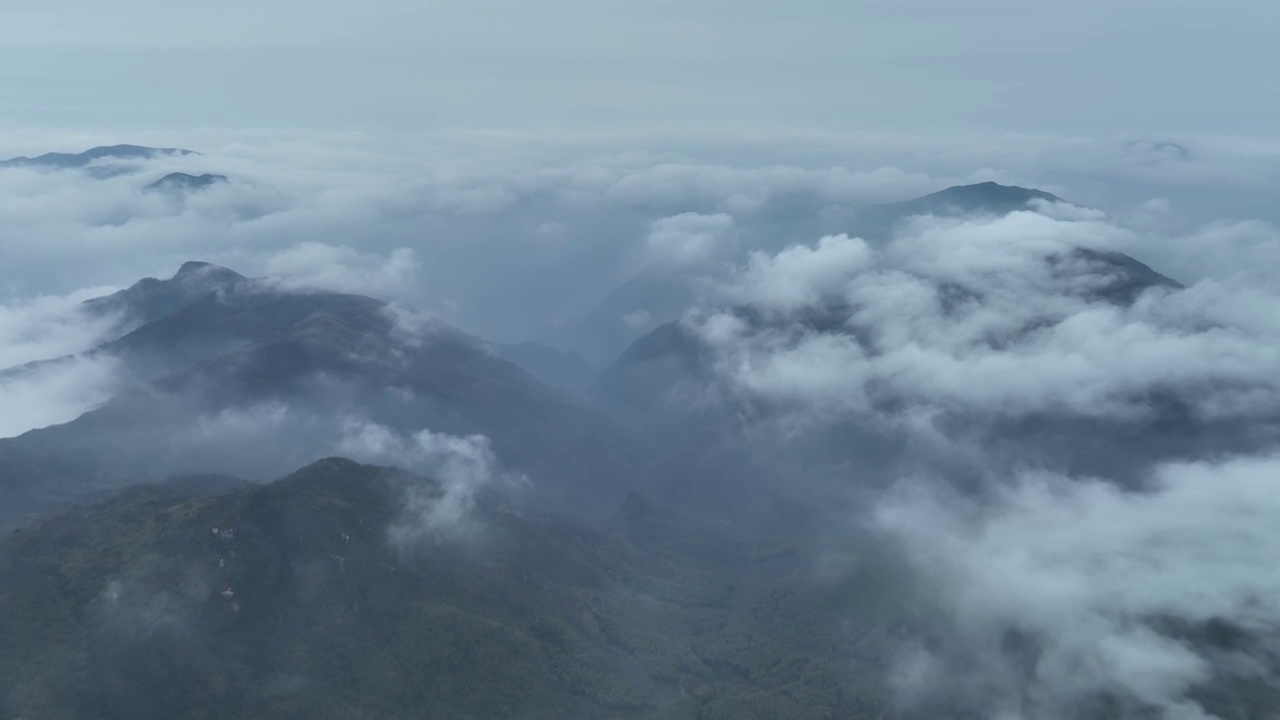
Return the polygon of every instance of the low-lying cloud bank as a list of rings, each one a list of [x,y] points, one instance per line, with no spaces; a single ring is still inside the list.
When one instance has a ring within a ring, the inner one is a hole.
[[[116,288],[100,287],[80,290],[65,296],[41,295],[25,298],[15,298],[0,305],[0,370],[6,369],[33,362],[86,351],[110,337],[119,327],[122,318],[113,316],[98,316],[85,312],[82,303],[86,300],[108,294]]]
[[[1265,144],[1209,138],[1143,139],[1025,137],[969,138],[757,133],[545,136],[487,133],[371,138],[359,134],[204,133],[174,137],[98,138],[104,144],[123,140],[196,149],[203,154],[136,161],[133,172],[102,179],[77,170],[0,169],[0,284],[15,284],[25,295],[68,292],[87,285],[125,284],[199,257],[257,276],[298,268],[297,248],[329,247],[364,255],[397,255],[395,275],[358,278],[359,286],[435,311],[449,310],[467,329],[496,340],[524,340],[535,327],[580,313],[648,263],[702,263],[726,245],[775,251],[786,244],[850,230],[863,206],[916,197],[950,185],[989,180],[1041,187],[1080,203],[1103,207],[1141,230],[1131,240],[1144,259],[1189,281],[1232,272],[1217,255],[1195,251],[1201,235],[1227,236],[1261,260],[1280,248],[1264,198],[1280,178],[1280,158]],[[217,173],[230,181],[180,195],[146,192],[144,186],[168,172]],[[19,136],[11,155],[87,147],[95,138]]]
[[[111,398],[119,388],[122,374],[118,361],[114,357],[104,355],[95,357],[71,357],[44,363],[29,369],[0,372],[0,438],[14,437],[30,430],[70,421]]]
[[[1086,716],[1211,718],[1226,691],[1263,708],[1280,675],[1280,575],[1273,563],[1280,546],[1280,465],[1275,434],[1261,433],[1244,456],[1232,443],[1238,436],[1272,426],[1280,412],[1280,297],[1265,282],[1229,284],[1206,278],[1184,288],[1114,254],[1134,244],[1137,235],[1100,214],[1053,209],[997,217],[912,219],[883,244],[839,234],[772,253],[756,252],[719,287],[719,300],[689,314],[682,323],[700,342],[725,396],[770,409],[766,422],[783,422],[796,437],[833,432],[855,448],[861,429],[907,439],[905,463],[877,466],[875,479],[829,471],[828,484],[845,485],[870,507],[863,521],[904,552],[919,581],[912,622],[917,632],[901,644],[894,672],[902,710],[928,718],[962,711],[989,718],[1055,720]],[[1099,478],[1052,472],[1057,459],[1130,452],[1141,482],[1105,472],[1120,465],[1103,456]],[[1168,454],[1186,459],[1172,463],[1151,448],[1180,431],[1195,439]],[[1047,422],[1066,423],[1071,433],[1050,441]],[[934,462],[911,462],[926,448]]]
[[[933,646],[912,646],[901,657],[897,679],[903,696],[920,705],[939,698],[963,697],[993,718],[1077,718],[1111,700],[1127,712],[1158,710],[1159,718],[1207,718],[1196,694],[1215,681],[1271,683],[1280,669],[1280,575],[1273,562],[1280,550],[1280,458],[1271,455],[1222,461],[1163,465],[1156,470],[1154,487],[1142,493],[1126,492],[1103,480],[1026,473],[1012,479],[983,504],[920,484],[906,486],[880,506],[876,519],[883,530],[900,539],[932,590],[929,606],[943,617]]]
[[[120,374],[117,360],[109,355],[78,356],[119,332],[123,318],[113,315],[97,315],[85,311],[82,305],[84,300],[109,292],[112,288],[91,288],[65,296],[47,295],[0,304],[0,438],[15,436],[29,430],[75,419],[82,413],[108,399],[119,388]]]
[[[1127,232],[1100,219],[1065,220],[1027,211],[996,218],[958,219],[923,217],[908,222],[888,245],[873,247],[859,237],[829,236],[810,246],[795,246],[773,255],[758,253],[721,289],[727,309],[699,310],[684,322],[714,350],[721,374],[746,392],[809,413],[819,410],[891,419],[909,414],[973,413],[989,416],[1022,416],[1049,412],[1079,417],[1142,418],[1160,412],[1159,395],[1172,395],[1200,419],[1271,415],[1280,407],[1280,380],[1272,370],[1280,363],[1280,325],[1259,309],[1280,307],[1280,299],[1264,289],[1235,289],[1207,279],[1185,290],[1110,255],[1127,237]]]

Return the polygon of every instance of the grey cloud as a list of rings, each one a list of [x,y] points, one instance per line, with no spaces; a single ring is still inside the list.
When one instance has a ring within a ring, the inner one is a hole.
[[[807,409],[821,406],[862,414],[893,398],[933,410],[1014,415],[1053,410],[1083,416],[1133,417],[1147,414],[1150,394],[1173,388],[1206,417],[1248,415],[1272,408],[1280,390],[1270,369],[1280,360],[1274,328],[1210,281],[1183,291],[1153,288],[1131,305],[1113,303],[1105,296],[1116,271],[1073,253],[1075,248],[1105,249],[1128,234],[1098,219],[1062,220],[1027,212],[994,219],[955,220],[920,218],[905,226],[890,244],[875,252],[860,240],[837,236],[770,255],[756,254],[723,291],[729,303],[779,315],[784,321],[753,324],[732,311],[702,311],[685,320],[719,355],[718,362],[727,377],[747,391]],[[1280,299],[1257,290],[1250,299],[1277,308]],[[821,330],[805,323],[821,317]]]
[[[733,283],[725,285],[720,290],[728,299],[783,313],[817,305],[839,294],[855,276],[869,269],[873,254],[865,241],[845,235],[823,237],[814,247],[794,246],[773,255],[758,251],[751,255],[747,264]]]
[[[1198,227],[1175,227],[1172,232],[1157,226],[1136,237],[1128,244],[1134,253],[1159,258],[1162,266],[1170,272],[1186,277],[1205,277],[1236,285],[1278,288],[1276,276],[1267,270],[1280,262],[1280,229],[1275,224],[1259,220],[1215,221]],[[1157,215],[1148,222],[1156,223],[1176,211],[1158,203],[1154,210]],[[1150,213],[1154,211],[1149,204],[1143,209]]]
[[[667,238],[663,217],[717,217],[727,207],[741,207],[767,219],[769,203],[809,197],[822,204],[859,202],[893,192],[896,181],[905,195],[937,186],[926,175],[887,168],[871,172],[779,166],[760,168],[691,161],[654,165],[651,155],[583,155],[581,149],[543,150],[529,157],[499,141],[468,154],[420,146],[388,147],[356,137],[264,135],[256,146],[227,135],[191,136],[201,155],[143,161],[136,172],[101,180],[76,172],[0,171],[0,215],[8,240],[0,249],[8,276],[26,291],[66,291],[89,284],[127,283],[141,275],[162,275],[192,257],[220,263],[252,275],[282,272],[298,283],[318,279],[320,255],[344,264],[344,278],[335,269],[324,282],[342,289],[381,286],[378,294],[433,308],[456,307],[455,319],[498,339],[520,340],[537,324],[558,320],[609,291],[651,258],[646,237]],[[146,183],[169,171],[217,172],[232,181],[181,197],[141,192]],[[373,255],[391,254],[400,268],[394,278],[370,275]],[[690,239],[724,235],[724,227],[691,231]],[[772,231],[754,222],[749,233],[759,242]],[[412,274],[409,252],[419,268]]]
[[[705,262],[715,255],[733,226],[733,217],[723,213],[708,215],[693,213],[685,213],[653,221],[646,241],[651,257],[660,264],[676,266],[686,266]]]
[[[1135,434],[1105,437],[1116,428],[1168,421],[1162,395],[1186,404],[1197,423],[1241,421],[1227,432],[1238,437],[1275,421],[1280,392],[1273,370],[1280,361],[1276,296],[1271,279],[1233,262],[1269,254],[1269,226],[1252,224],[1237,240],[1245,250],[1220,256],[1214,276],[1183,288],[1159,283],[1130,298],[1110,290],[1119,270],[1103,261],[1112,250],[1156,241],[1093,210],[1042,207],[997,218],[918,217],[901,224],[886,243],[836,235],[773,253],[753,252],[683,324],[710,352],[710,370],[757,432],[784,429],[802,454],[826,436],[853,459],[824,466],[816,483],[790,468],[776,478],[793,492],[841,492],[874,509],[871,524],[905,552],[918,581],[906,606],[914,630],[901,643],[893,675],[904,712],[923,718],[964,711],[1011,720],[1055,720],[1114,712],[1190,720],[1214,717],[1203,688],[1228,683],[1245,695],[1272,685],[1280,657],[1280,606],[1271,601],[1280,578],[1268,568],[1276,542],[1274,437],[1256,454],[1224,461],[1233,444],[1208,432],[1175,456],[1212,459],[1160,465],[1161,452]],[[1224,233],[1203,232],[1163,238],[1207,259],[1224,248]],[[1097,454],[1101,477],[1068,476],[1027,467],[1057,467],[1064,453],[1073,462]],[[1052,444],[1059,429],[1035,423],[1044,417],[1085,419],[1060,448]],[[1213,639],[1238,630],[1249,640],[1226,645]],[[1137,473],[1118,456],[1134,453]]]
[[[395,465],[420,473],[439,482],[439,486],[424,487],[416,484],[408,489],[402,516],[389,530],[391,542],[406,549],[431,538],[465,538],[480,530],[473,512],[477,494],[489,487],[522,484],[522,477],[505,469],[492,449],[488,438],[480,435],[456,436],[424,430],[409,435],[401,434],[376,423],[349,420],[337,451],[360,461]]]
[[[119,390],[124,373],[115,357],[102,355],[94,357],[73,357],[42,363],[35,367],[0,372],[0,438],[12,437],[30,430],[70,421],[107,400]]]
[[[105,295],[116,289],[108,287],[85,288],[65,296],[41,295],[26,299],[17,299],[7,304],[0,305],[0,369],[88,350],[111,335],[122,319],[111,316],[96,317],[84,312],[81,303],[88,299]]]
[[[1103,695],[1118,699],[1132,711],[1155,708],[1167,718],[1208,718],[1193,691],[1212,680],[1234,675],[1261,682],[1275,670],[1276,655],[1266,648],[1278,639],[1280,578],[1270,560],[1280,549],[1280,511],[1273,485],[1280,463],[1273,455],[1224,461],[1168,465],[1157,469],[1152,490],[1133,494],[1097,480],[1029,473],[994,491],[996,496],[981,504],[939,492],[936,486],[909,485],[880,505],[877,524],[904,542],[911,559],[936,586],[931,593],[948,636],[937,651],[913,650],[903,654],[897,680],[904,695],[922,701],[935,692],[967,693],[987,715],[1014,718],[1076,718]],[[1213,646],[1205,629],[1215,623],[1242,629],[1263,644],[1234,650]],[[1010,636],[1021,637],[1028,653],[1009,653]]]
[[[401,297],[412,294],[412,287],[416,280],[418,265],[414,252],[407,248],[396,248],[385,258],[361,252],[351,247],[308,242],[299,244],[266,256],[262,263],[273,284],[287,289],[319,289],[387,297]]]
[[[93,288],[62,296],[42,296],[0,305],[0,400],[0,437],[11,437],[32,429],[72,420],[85,411],[107,400],[119,387],[122,376],[117,360],[109,355],[77,356],[117,333],[123,319],[111,315],[95,316],[83,311],[81,303],[86,299],[110,292],[111,288]]]
[[[646,309],[640,309],[623,315],[621,320],[624,325],[630,329],[637,331],[643,330],[652,326],[653,322],[653,317],[651,312]]]
[[[66,292],[89,284],[124,284],[143,274],[157,275],[193,256],[219,262],[250,274],[264,274],[268,258],[302,242],[349,248],[368,255],[407,248],[415,253],[422,272],[408,301],[437,308],[456,303],[459,319],[483,334],[515,340],[530,327],[565,318],[627,279],[649,257],[644,244],[654,222],[685,213],[734,215],[736,240],[743,246],[776,249],[791,242],[849,230],[863,204],[904,199],[960,182],[988,177],[1042,184],[1072,200],[1119,210],[1163,196],[1191,222],[1204,215],[1201,197],[1261,210],[1268,207],[1256,190],[1280,178],[1276,156],[1260,146],[1199,142],[1192,184],[1149,168],[1127,158],[1121,144],[1085,138],[951,138],[816,135],[803,142],[780,135],[728,135],[713,142],[695,134],[590,136],[445,134],[378,137],[332,133],[204,132],[154,139],[155,144],[191,146],[202,156],[150,160],[137,174],[96,181],[77,172],[37,173],[15,169],[0,172],[0,217],[5,227],[0,259],[21,290]],[[233,181],[177,201],[138,190],[155,177],[174,171],[223,173]],[[1198,263],[1178,246],[1139,236],[1131,245],[1154,264],[1191,282],[1223,265]],[[35,135],[12,148],[14,153],[83,147],[85,140]],[[1160,238],[1200,234],[1189,225],[1162,230]]]

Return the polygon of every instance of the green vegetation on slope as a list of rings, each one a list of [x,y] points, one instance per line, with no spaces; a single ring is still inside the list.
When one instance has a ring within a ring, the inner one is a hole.
[[[0,544],[0,718],[556,718],[849,718],[878,715],[885,697],[874,668],[857,665],[847,622],[832,601],[842,590],[785,578],[786,555],[771,560],[687,526],[635,497],[626,502],[610,532],[588,530],[571,521],[487,505],[475,513],[477,532],[463,539],[429,538],[411,547],[390,543],[387,528],[403,521],[405,486],[427,480],[332,458],[268,486],[240,487],[222,482],[201,498],[163,485],[135,489],[91,509],[52,518],[18,532]],[[772,574],[778,582],[743,582],[743,578]]]

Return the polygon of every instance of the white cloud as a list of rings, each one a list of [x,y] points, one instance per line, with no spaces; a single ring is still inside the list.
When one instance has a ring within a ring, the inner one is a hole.
[[[99,181],[83,173],[0,169],[0,224],[7,240],[0,250],[0,283],[13,282],[25,293],[62,292],[91,283],[129,284],[143,275],[159,276],[189,259],[212,261],[251,276],[283,271],[296,284],[317,284],[398,297],[414,304],[441,307],[447,299],[458,302],[458,320],[488,338],[522,340],[531,328],[580,311],[591,298],[603,296],[636,269],[634,263],[651,251],[646,241],[652,229],[656,252],[679,262],[694,261],[727,239],[724,213],[743,209],[767,219],[772,203],[821,198],[826,205],[898,198],[942,186],[938,179],[885,166],[871,171],[706,158],[651,149],[639,141],[635,152],[544,139],[527,144],[502,137],[373,138],[354,133],[202,132],[170,137],[55,136],[29,133],[11,152],[33,154],[52,147],[65,150],[120,141],[192,147],[203,155],[142,161],[139,172]],[[144,185],[165,171],[222,173],[232,181],[180,198],[141,191]],[[360,256],[386,256],[390,266],[380,273]]]
[[[950,688],[983,698],[987,716],[1019,718],[1078,718],[1083,703],[1103,693],[1160,711],[1165,718],[1205,718],[1189,692],[1222,674],[1267,675],[1267,657],[1234,656],[1250,650],[1211,648],[1204,641],[1206,623],[1226,622],[1268,645],[1280,639],[1280,575],[1273,560],[1280,551],[1280,456],[1161,466],[1149,491],[1127,492],[1103,481],[1025,474],[984,504],[914,485],[885,501],[878,513],[878,525],[904,542],[911,559],[929,583],[950,643],[937,658],[910,654],[898,677],[904,693],[922,695]],[[1029,656],[1008,651],[1009,634],[1018,634],[1035,649]]]
[[[863,240],[842,235],[823,237],[814,247],[792,246],[772,256],[762,252],[754,252],[734,283],[723,286],[722,291],[730,300],[745,302],[769,311],[788,312],[817,305],[841,293],[853,278],[869,268],[872,258],[872,252]]]
[[[78,172],[39,173],[20,169],[0,170],[1,283],[13,283],[24,293],[63,292],[90,284],[129,284],[142,275],[161,275],[186,260],[203,258],[254,276],[267,273],[266,261],[299,245],[316,243],[372,256],[412,250],[416,279],[400,284],[406,301],[438,308],[447,298],[459,302],[457,320],[483,336],[512,341],[525,338],[530,328],[572,315],[619,284],[650,251],[647,240],[654,223],[684,214],[707,216],[733,214],[733,227],[710,246],[770,247],[854,229],[860,205],[906,199],[959,183],[989,178],[1044,187],[1071,200],[1120,211],[1159,195],[1189,218],[1275,216],[1268,191],[1280,175],[1280,153],[1264,143],[1214,138],[1174,139],[1192,149],[1194,172],[1180,175],[1183,162],[1152,165],[1136,156],[1129,139],[1037,136],[979,137],[841,134],[760,128],[741,132],[558,133],[444,132],[418,136],[333,133],[199,131],[166,135],[57,134],[17,129],[5,140],[14,155],[122,141],[194,148],[203,155],[146,161],[139,173],[98,181]],[[1182,259],[1177,243],[1140,242],[1138,256],[1191,282],[1227,263],[1220,257]],[[172,171],[224,173],[233,181],[176,201],[139,188],[161,173]],[[669,243],[664,248],[696,258],[709,244],[695,231],[691,241]]]
[[[31,362],[82,352],[92,348],[110,337],[121,319],[113,316],[96,317],[82,311],[82,301],[112,293],[114,288],[101,287],[84,289],[66,296],[44,295],[0,305],[0,370]]]
[[[973,707],[978,717],[1051,720],[1090,716],[1101,696],[1119,700],[1126,710],[1151,709],[1172,720],[1208,718],[1195,690],[1228,677],[1268,683],[1280,646],[1280,574],[1270,569],[1280,545],[1277,456],[1161,466],[1145,491],[1126,491],[1108,481],[1026,472],[1019,461],[1054,466],[1060,453],[1088,456],[1115,439],[1097,436],[1109,423],[1086,423],[1078,447],[1039,450],[1040,437],[1025,437],[1026,454],[1011,454],[980,429],[992,418],[1084,418],[1107,421],[1157,418],[1156,396],[1173,395],[1201,419],[1241,419],[1254,431],[1276,416],[1280,401],[1280,298],[1267,278],[1239,275],[1234,283],[1203,280],[1185,289],[1158,287],[1130,298],[1113,285],[1124,273],[1078,248],[1104,254],[1137,243],[1137,236],[1096,213],[1020,213],[986,219],[917,218],[900,226],[886,245],[838,235],[771,254],[756,253],[722,286],[719,298],[683,320],[712,351],[719,378],[749,401],[767,400],[806,430],[840,428],[851,445],[859,442],[852,424],[866,424],[906,441],[906,464],[936,473],[901,486],[878,504],[877,525],[906,548],[921,589],[923,639],[905,644],[893,677],[905,701],[924,713]],[[1213,622],[1242,629],[1255,645],[1234,649],[1206,645]],[[831,478],[874,496],[880,478],[838,477]],[[988,478],[982,491],[956,490],[975,468]],[[1212,253],[1218,239],[1205,235],[1187,241],[1199,252]],[[896,467],[857,457],[879,473]],[[1154,455],[1136,459],[1144,469],[1159,460]]]
[[[414,251],[408,248],[396,248],[385,257],[372,253],[365,253],[347,246],[336,246],[308,241],[267,256],[263,264],[272,281],[280,286],[293,289],[315,289],[362,294],[397,297],[410,291],[416,279],[419,267]]]
[[[397,302],[392,302],[383,307],[383,314],[392,321],[392,337],[402,345],[412,348],[419,348],[425,342],[442,334],[458,335],[458,331],[435,315],[412,308]]]
[[[864,414],[880,403],[999,415],[1052,411],[1084,416],[1136,416],[1148,412],[1151,393],[1173,390],[1206,417],[1257,414],[1280,400],[1280,382],[1272,370],[1280,361],[1280,328],[1265,319],[1280,299],[1262,290],[1238,295],[1208,281],[1185,291],[1154,290],[1131,305],[1105,298],[1118,270],[1072,252],[1074,248],[1104,249],[1129,236],[1098,220],[1060,220],[1033,213],[1015,213],[1003,218],[978,220],[917,219],[903,227],[890,245],[874,251],[857,238],[829,237],[812,246],[793,246],[773,256],[757,253],[723,290],[727,304],[765,313],[762,321],[731,320],[738,310],[703,310],[685,321],[716,350],[723,375],[748,393],[795,405],[800,413],[822,407]]]
[[[0,373],[0,438],[14,437],[30,430],[71,421],[86,411],[106,401],[118,390],[122,374],[120,364],[113,356],[98,355],[94,356],[75,356],[40,364],[31,368]]]
[[[1162,268],[1177,277],[1207,278],[1239,285],[1267,287],[1280,292],[1280,278],[1269,269],[1280,263],[1280,228],[1270,222],[1252,221],[1218,221],[1188,230],[1159,228],[1156,232],[1132,239],[1127,245],[1135,255],[1158,258]]]
[[[111,338],[119,328],[121,318],[114,316],[95,316],[82,311],[82,301],[111,292],[112,288],[91,288],[65,296],[42,296],[0,305],[0,437],[11,437],[29,430],[69,421],[106,400],[117,388],[121,378],[121,369],[115,358],[106,355],[86,356],[77,355]]]
[[[296,413],[291,410],[288,405],[278,401],[271,401],[240,407],[227,408],[214,413],[197,415],[190,431],[193,442],[203,445],[219,445],[223,447],[234,447],[244,442],[272,436],[297,421]]]
[[[377,423],[349,421],[337,448],[339,452],[361,462],[393,465],[423,474],[440,484],[438,488],[414,486],[408,493],[403,515],[390,529],[391,541],[399,546],[410,546],[430,538],[468,536],[477,530],[473,515],[476,496],[483,489],[497,485],[523,482],[522,478],[505,470],[484,435],[456,436],[424,430],[405,436]]]
[[[653,221],[646,241],[651,258],[661,263],[678,266],[693,265],[707,260],[713,257],[734,225],[733,217],[722,213],[711,215],[685,213]]]

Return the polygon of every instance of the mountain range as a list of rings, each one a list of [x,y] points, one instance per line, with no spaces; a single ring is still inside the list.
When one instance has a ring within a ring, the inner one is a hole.
[[[111,358],[123,368],[120,394],[73,421],[0,441],[0,519],[9,524],[40,511],[124,485],[180,473],[224,472],[262,478],[288,471],[340,439],[346,426],[357,423],[410,435],[422,430],[490,438],[498,455],[534,481],[546,498],[569,492],[586,507],[609,508],[639,481],[642,464],[613,424],[563,391],[549,386],[494,352],[492,346],[432,318],[402,316],[384,302],[361,296],[287,289],[205,263],[189,262],[168,280],[146,279],[119,293],[86,302],[85,312],[119,318],[122,335],[85,354],[86,358]],[[273,437],[257,437],[236,423],[284,422]]]
[[[97,179],[105,179],[133,173],[137,168],[139,163],[159,158],[177,158],[199,156],[197,152],[179,148],[160,148],[123,144],[107,146],[99,146],[77,153],[51,152],[32,157],[22,156],[0,161],[0,168],[30,168],[50,171],[77,170]]]
[[[34,157],[22,156],[0,161],[0,167],[31,167],[53,169],[81,169],[95,163],[116,160],[134,161],[151,159],[163,156],[178,157],[200,155],[194,151],[177,148],[158,148],[125,144],[119,144],[108,146],[99,146],[77,153],[48,152]]]
[[[98,363],[111,369],[112,396],[71,421],[0,440],[0,718],[366,718],[704,720],[984,717],[981,713],[900,703],[904,649],[926,647],[942,612],[898,549],[854,522],[857,502],[902,470],[928,469],[929,449],[889,427],[903,399],[881,394],[870,409],[798,431],[782,404],[734,393],[715,347],[682,316],[699,303],[699,273],[650,268],[572,322],[529,343],[497,344],[395,303],[189,261],[168,278],[150,278],[80,305],[80,315],[112,330],[87,352],[0,370],[13,378],[56,363]],[[1157,412],[1134,421],[1038,411],[1012,417],[953,404],[928,418],[1019,466],[1138,482],[1138,462],[1252,448],[1267,423],[1203,422],[1174,397],[1147,398]],[[1039,260],[1067,278],[1068,298],[1114,314],[1159,301],[1182,285],[1122,252],[1074,247]],[[1066,202],[1047,192],[985,183],[862,210],[859,232],[875,245],[911,215],[998,215]],[[717,308],[742,332],[777,338],[820,336],[877,353],[853,321],[854,303],[843,297],[779,315],[742,303]],[[1195,699],[1218,718],[1261,718],[1280,698],[1257,672],[1221,682],[1209,677]],[[1179,629],[1214,657],[1227,657],[1248,642],[1241,629],[1213,621]],[[1015,629],[998,639],[1019,672],[1040,672],[1038,640]],[[59,168],[184,151],[115,146],[84,160],[16,159]],[[958,489],[978,495],[981,479],[951,466]],[[956,287],[945,296],[981,305],[983,288]],[[1131,718],[1104,696],[1092,718]],[[200,177],[175,173],[174,188],[203,188]],[[1053,324],[1037,317],[1020,334]]]
[[[180,172],[172,172],[147,185],[146,190],[192,191],[204,189],[228,181],[227,177],[223,175],[207,173],[196,175]]]

